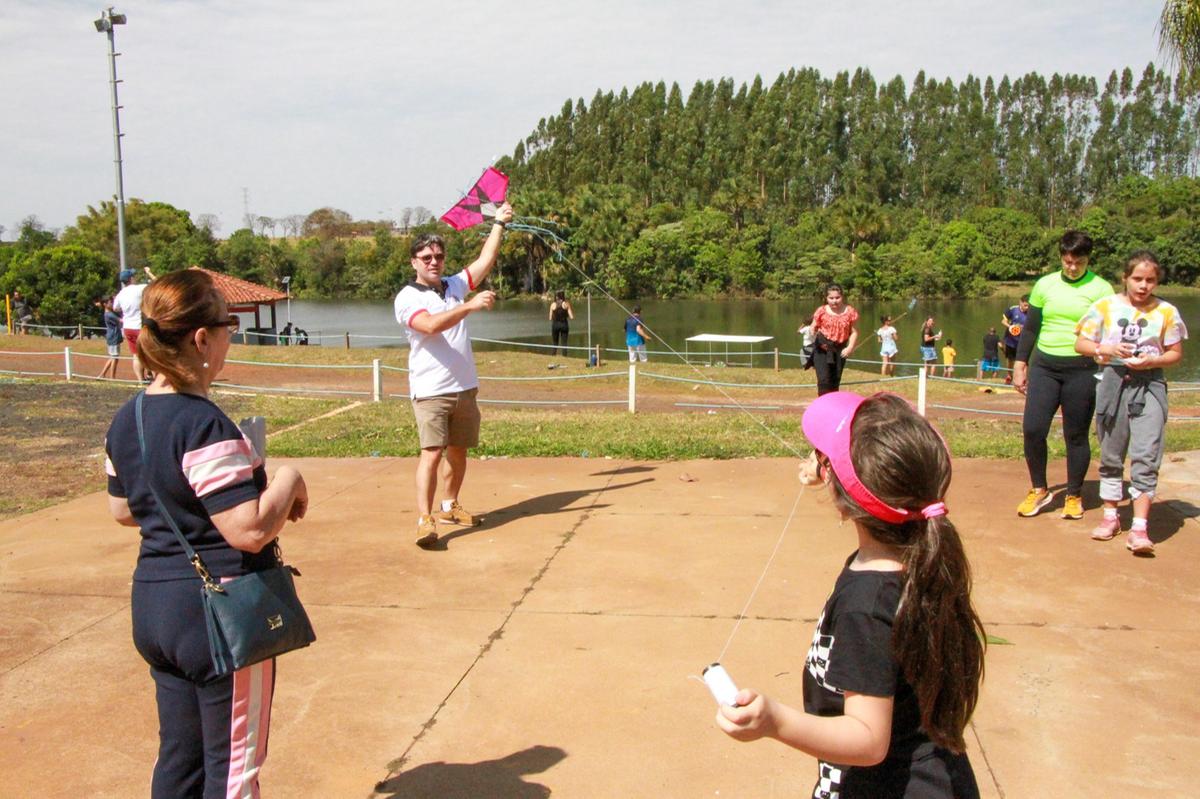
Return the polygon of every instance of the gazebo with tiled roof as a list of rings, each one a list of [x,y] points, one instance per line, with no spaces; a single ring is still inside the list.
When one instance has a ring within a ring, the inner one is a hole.
[[[289,296],[283,292],[223,273],[195,266],[189,267],[206,273],[213,279],[215,287],[225,299],[230,313],[253,313],[255,322],[252,328],[243,327],[243,336],[248,332],[257,332],[265,335],[246,339],[246,343],[275,343],[275,334],[277,330],[276,311],[275,307],[277,302],[287,300]],[[265,327],[262,323],[261,310],[262,306],[270,306],[270,325]]]

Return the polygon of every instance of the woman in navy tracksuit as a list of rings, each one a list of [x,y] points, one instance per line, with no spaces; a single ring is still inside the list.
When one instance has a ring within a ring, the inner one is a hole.
[[[237,323],[207,273],[182,269],[152,282],[144,293],[139,355],[156,376],[145,392],[143,411],[148,468],[143,466],[133,399],[117,412],[106,439],[109,506],[118,523],[141,528],[141,544],[132,586],[133,637],[137,650],[148,663],[156,687],[160,743],[151,790],[152,797],[258,797],[258,774],[265,757],[274,684],[274,660],[268,660],[221,677],[215,674],[208,645],[199,578],[163,515],[169,513],[216,580],[225,579],[272,567],[276,563],[275,542],[283,523],[303,517],[308,502],[305,481],[295,469],[284,465],[268,483],[261,456],[228,417],[208,399],[209,386],[222,367]],[[152,494],[146,479],[152,479],[163,505]]]

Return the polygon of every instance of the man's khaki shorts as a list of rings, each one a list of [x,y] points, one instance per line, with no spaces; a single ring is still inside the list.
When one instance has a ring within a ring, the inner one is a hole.
[[[468,448],[478,446],[481,417],[476,400],[477,388],[461,392],[414,399],[413,408],[418,429],[419,441],[421,449],[451,446]]]

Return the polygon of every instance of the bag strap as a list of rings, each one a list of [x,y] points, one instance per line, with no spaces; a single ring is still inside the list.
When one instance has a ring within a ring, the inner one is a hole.
[[[143,407],[144,391],[138,393],[135,402],[135,412],[139,444],[145,481],[156,501],[162,513],[178,540],[191,563],[207,589],[223,593],[223,589],[212,577],[199,555],[185,538],[156,489],[151,478],[144,436]]]

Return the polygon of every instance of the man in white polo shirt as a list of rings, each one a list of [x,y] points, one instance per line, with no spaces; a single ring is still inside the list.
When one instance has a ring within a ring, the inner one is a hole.
[[[427,549],[438,541],[437,521],[473,527],[478,520],[459,505],[458,498],[465,474],[468,448],[478,445],[480,416],[476,401],[478,379],[465,318],[473,312],[492,309],[496,295],[491,290],[481,291],[467,299],[486,279],[495,265],[505,225],[513,218],[512,207],[506,203],[497,210],[494,223],[477,260],[447,279],[442,276],[445,264],[444,241],[434,233],[417,237],[409,248],[415,276],[398,294],[394,304],[397,321],[404,327],[409,344],[409,383],[421,450],[416,475],[416,492],[419,515],[416,544]],[[444,457],[447,466],[441,511],[433,513],[439,466]]]

